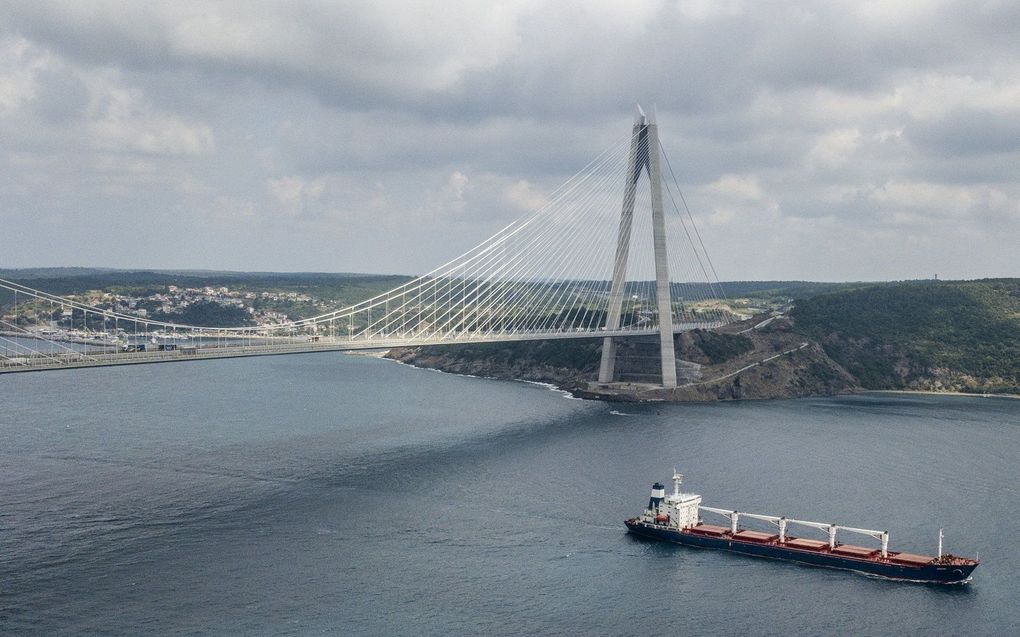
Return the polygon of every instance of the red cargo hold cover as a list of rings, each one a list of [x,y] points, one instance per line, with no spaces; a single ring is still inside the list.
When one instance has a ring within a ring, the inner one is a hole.
[[[747,530],[737,531],[734,537],[737,539],[746,540],[762,543],[771,541],[778,538],[778,534],[772,534]]]
[[[890,557],[892,561],[910,565],[914,565],[918,566],[925,565],[933,561],[934,557],[907,553],[900,553]]]
[[[785,544],[786,546],[794,548],[812,550],[818,550],[828,547],[828,543],[824,541],[814,540],[802,538],[797,538],[793,539],[789,539]]]
[[[687,530],[696,533],[714,536],[720,536],[729,531],[725,527],[702,524]]]
[[[833,553],[863,558],[870,557],[879,551],[878,549],[849,545],[842,545],[833,549]]]

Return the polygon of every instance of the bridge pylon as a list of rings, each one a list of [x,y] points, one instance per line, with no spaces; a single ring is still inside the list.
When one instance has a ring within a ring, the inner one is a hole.
[[[660,148],[656,121],[648,118],[639,106],[633,129],[623,202],[618,233],[614,266],[605,329],[609,331],[618,330],[620,325],[631,239],[631,233],[637,186],[642,172],[648,172],[651,191],[652,224],[662,379],[662,387],[675,388],[677,384],[672,312],[672,303],[662,196]],[[616,343],[614,337],[604,337],[599,376],[599,383],[609,383],[615,381]]]

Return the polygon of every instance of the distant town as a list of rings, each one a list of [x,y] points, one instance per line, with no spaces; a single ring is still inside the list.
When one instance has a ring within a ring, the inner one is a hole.
[[[345,306],[346,298],[325,298],[302,291],[261,288],[246,280],[235,287],[227,285],[186,285],[149,281],[141,285],[121,282],[111,285],[98,285],[96,281],[76,281],[64,294],[54,295],[53,301],[10,295],[0,300],[0,336],[25,338],[40,337],[52,340],[89,345],[136,347],[134,335],[137,331],[125,317],[133,317],[172,324],[193,324],[216,328],[249,327],[254,329],[284,326],[302,318],[335,310]],[[156,330],[146,329],[147,337],[153,343],[187,338],[185,334],[175,333],[168,327]],[[98,311],[83,312],[81,306],[88,306]]]
[[[107,308],[115,312],[135,315],[139,317],[182,315],[197,304],[215,303],[225,308],[239,308],[249,317],[249,324],[257,326],[283,325],[291,320],[286,313],[270,309],[268,304],[283,303],[305,303],[314,304],[324,310],[333,309],[332,304],[314,299],[306,294],[294,292],[263,292],[232,290],[225,286],[218,287],[182,288],[175,285],[168,285],[165,292],[156,292],[146,295],[117,294],[106,292],[99,292],[82,295],[75,299],[90,305]],[[70,310],[64,310],[65,315],[70,316]]]

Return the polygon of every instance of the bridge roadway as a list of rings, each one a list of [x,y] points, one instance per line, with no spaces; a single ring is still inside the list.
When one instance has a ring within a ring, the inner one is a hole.
[[[562,331],[492,334],[475,334],[419,339],[412,337],[379,337],[345,340],[323,339],[312,341],[309,336],[302,339],[281,337],[277,343],[195,346],[178,346],[176,350],[164,351],[87,353],[83,352],[41,353],[0,359],[0,374],[23,372],[186,361],[193,360],[340,351],[350,351],[436,345],[446,345],[614,337],[652,336],[659,334],[658,327],[643,329]],[[722,322],[692,322],[674,325],[674,333],[698,329],[710,329],[722,326]]]

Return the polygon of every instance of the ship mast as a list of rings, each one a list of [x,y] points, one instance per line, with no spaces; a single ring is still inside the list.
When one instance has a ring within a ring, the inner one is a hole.
[[[676,497],[680,497],[680,486],[682,482],[683,475],[677,472],[674,466],[673,478],[674,486],[674,491],[673,495]]]

